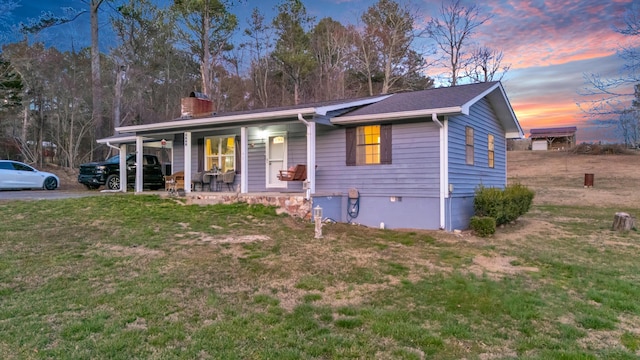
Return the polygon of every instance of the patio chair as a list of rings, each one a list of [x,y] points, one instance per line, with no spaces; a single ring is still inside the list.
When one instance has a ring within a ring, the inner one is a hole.
[[[171,193],[177,193],[179,189],[184,191],[184,171],[178,171],[171,175],[165,175],[165,190]]]
[[[206,183],[206,185],[210,184],[211,178],[210,176],[206,176],[205,177],[204,172],[198,172],[193,175],[192,176],[192,189],[193,191],[197,191],[198,185],[200,185],[200,191],[204,191],[205,185]]]
[[[282,181],[305,181],[307,177],[306,172],[306,165],[302,164],[299,164],[294,167],[290,168],[287,170],[280,170],[278,175],[278,179]]]
[[[233,189],[232,187],[235,180],[235,171],[233,170],[228,170],[227,172],[223,173],[222,178],[223,183],[227,185],[229,191],[232,191]]]

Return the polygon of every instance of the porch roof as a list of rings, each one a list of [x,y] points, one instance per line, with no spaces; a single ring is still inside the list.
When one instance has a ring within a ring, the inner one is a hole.
[[[162,132],[191,130],[208,126],[225,125],[230,125],[253,124],[271,120],[297,120],[299,115],[303,116],[322,117],[332,112],[346,109],[355,108],[367,105],[386,99],[389,95],[379,96],[347,100],[339,100],[310,104],[299,105],[284,107],[261,109],[217,114],[213,112],[212,116],[183,119],[181,118],[166,122],[149,124],[119,127],[114,130],[119,133],[124,135],[129,134],[146,134]],[[315,119],[307,119],[312,121]]]

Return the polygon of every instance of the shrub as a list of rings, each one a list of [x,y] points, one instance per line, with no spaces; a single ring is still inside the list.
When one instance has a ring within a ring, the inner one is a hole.
[[[487,188],[480,186],[476,191],[474,202],[474,207],[475,215],[479,217],[490,217],[494,218],[497,226],[514,221],[519,217],[529,211],[534,196],[534,192],[521,184],[508,185],[504,190],[495,188]]]
[[[519,184],[508,185],[504,190],[505,212],[507,214],[506,218],[507,222],[515,221],[519,217],[527,213],[531,206],[534,196],[534,192],[523,185]]]
[[[505,216],[504,211],[504,195],[503,190],[496,188],[487,188],[480,186],[476,191],[474,202],[474,211],[476,216],[481,217],[491,217],[495,219],[497,224],[501,224],[504,223]]]
[[[473,216],[470,220],[470,228],[479,236],[483,237],[487,237],[495,233],[496,227],[496,220],[492,217],[485,217]]]

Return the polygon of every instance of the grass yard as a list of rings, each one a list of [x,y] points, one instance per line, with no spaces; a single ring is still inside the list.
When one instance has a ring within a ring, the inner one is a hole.
[[[498,230],[496,236],[485,239],[462,233],[381,230],[341,224],[326,224],[323,239],[314,239],[314,225],[274,213],[274,209],[243,204],[206,206],[188,205],[156,196],[114,195],[65,200],[0,202],[0,358],[5,359],[345,359],[636,359],[640,358],[640,233],[617,233],[610,230],[615,211],[626,211],[637,217],[640,207],[611,205],[591,206],[537,201],[529,214],[515,224]],[[532,181],[534,191],[550,184]],[[528,176],[517,177],[525,186]]]

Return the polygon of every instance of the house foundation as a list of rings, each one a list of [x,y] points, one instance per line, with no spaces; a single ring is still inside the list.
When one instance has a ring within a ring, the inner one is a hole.
[[[185,195],[187,204],[207,205],[220,204],[229,204],[241,202],[252,205],[259,204],[266,206],[274,206],[278,214],[285,213],[293,217],[305,219],[311,219],[311,201],[306,199],[305,195],[301,193],[290,194],[282,193],[264,193],[244,194],[227,192],[225,193],[203,192],[192,192]],[[164,194],[168,197],[172,195]]]

